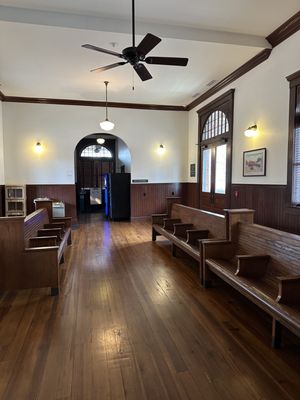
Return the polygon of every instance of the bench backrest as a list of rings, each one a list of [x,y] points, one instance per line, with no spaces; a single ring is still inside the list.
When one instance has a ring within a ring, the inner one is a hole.
[[[47,210],[45,209],[39,209],[27,216],[24,221],[24,233],[25,247],[27,247],[30,238],[33,237],[37,236],[37,233],[39,229],[43,229],[44,225],[49,223],[49,219]]]
[[[252,254],[254,255],[263,254],[271,256],[268,266],[266,279],[273,283],[277,282],[276,277],[281,276],[300,274],[300,236],[259,225],[251,224],[237,223],[236,230],[232,238],[235,245],[236,254]]]
[[[209,238],[225,239],[227,232],[227,219],[222,215],[213,213],[198,209],[193,208],[179,204],[172,204],[171,214],[171,218],[176,218],[181,219],[185,223],[192,223],[195,227],[195,229],[201,229],[209,231]]]

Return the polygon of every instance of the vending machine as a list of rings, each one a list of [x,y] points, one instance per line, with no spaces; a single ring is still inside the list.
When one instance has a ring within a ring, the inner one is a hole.
[[[105,201],[105,213],[106,217],[112,220],[126,220],[130,219],[131,213],[130,190],[131,177],[130,173],[110,173],[105,175],[104,180],[104,185],[105,193],[104,197]]]

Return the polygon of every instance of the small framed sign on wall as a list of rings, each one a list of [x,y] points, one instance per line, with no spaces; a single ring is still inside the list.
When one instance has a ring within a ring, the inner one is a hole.
[[[196,175],[196,165],[197,164],[193,163],[191,164],[190,165],[190,177],[195,177]]]
[[[262,149],[257,149],[243,152],[243,176],[266,176],[266,148],[260,148]]]

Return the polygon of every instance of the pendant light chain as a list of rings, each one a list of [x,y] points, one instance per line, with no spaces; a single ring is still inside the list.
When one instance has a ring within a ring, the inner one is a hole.
[[[108,120],[108,108],[107,93],[107,87],[109,82],[107,81],[103,82],[105,83],[106,89],[106,120]]]

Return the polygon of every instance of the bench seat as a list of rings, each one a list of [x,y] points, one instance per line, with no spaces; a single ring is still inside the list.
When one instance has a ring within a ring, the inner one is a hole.
[[[172,243],[172,255],[176,257],[176,250],[179,248],[198,262],[199,267],[200,283],[203,284],[203,256],[202,252],[201,241],[207,239],[212,240],[229,238],[231,224],[233,225],[239,220],[245,220],[248,222],[253,222],[253,210],[246,209],[234,210],[224,210],[225,215],[215,214],[211,212],[193,208],[176,203],[172,203],[168,214],[156,214],[152,216],[152,240],[155,241],[158,236],[162,235]]]
[[[231,241],[201,242],[205,259],[204,278],[204,287],[211,286],[214,273],[267,313],[273,318],[272,333],[272,347],[281,347],[281,324],[300,337],[300,236],[280,231],[259,225],[238,223],[236,227]]]

